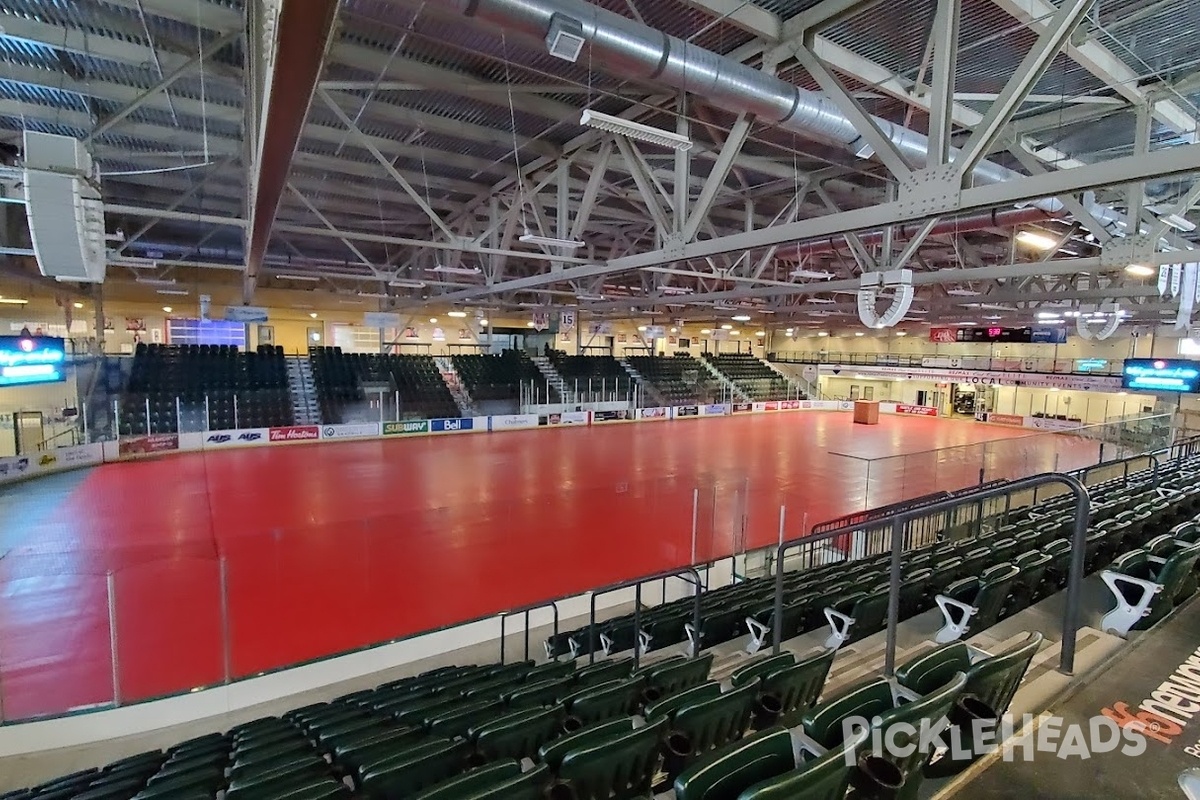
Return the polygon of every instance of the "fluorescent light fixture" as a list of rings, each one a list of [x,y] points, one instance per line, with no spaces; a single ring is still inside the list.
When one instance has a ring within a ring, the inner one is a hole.
[[[407,279],[396,279],[389,281],[388,286],[396,288],[411,288],[420,289],[426,287],[426,282]]]
[[[1003,318],[999,315],[986,315],[981,318],[988,321],[997,321]]]
[[[530,321],[526,323],[526,327],[531,328],[535,327],[534,326],[534,322]]]
[[[576,240],[561,239],[533,234],[526,230],[517,240],[523,243],[541,246],[569,249],[577,249],[584,246],[584,242]],[[477,268],[474,272],[478,272]]]
[[[959,296],[976,296],[980,294],[980,292],[974,290],[959,288],[946,289],[946,295]]]
[[[1058,313],[1052,312],[1037,312],[1037,319],[1042,320],[1060,319],[1061,317]]]
[[[1058,240],[1047,235],[1038,233],[1033,231],[1023,230],[1016,234],[1016,240],[1021,243],[1039,250],[1046,251],[1053,249],[1057,246]]]
[[[959,326],[974,326],[978,324],[977,322],[973,321],[965,321],[956,323]]]
[[[865,335],[863,331],[858,331],[853,334],[857,337],[861,337]]]
[[[482,327],[486,327],[488,324],[488,319],[484,318],[482,318],[478,320],[478,324]]]
[[[730,324],[723,324],[722,326],[721,324],[721,329],[728,331],[733,329],[733,326]]]
[[[730,336],[735,336],[739,335],[739,331],[735,330],[728,331]]]
[[[432,324],[437,324],[438,320],[436,317],[431,317],[433,318],[429,318],[429,323]]]
[[[80,302],[76,302],[72,304],[75,309],[82,309],[84,306],[84,304]]]
[[[164,312],[169,314],[173,312],[173,308],[170,306],[165,306],[162,308],[163,312]]]
[[[166,286],[174,285],[177,281],[173,278],[155,278],[137,277],[134,282],[145,285]]]
[[[171,289],[159,289],[155,292],[160,295],[185,296],[189,294],[189,290]]]
[[[829,335],[827,331],[818,331],[817,334],[818,337],[828,337],[828,334]]]
[[[315,319],[318,317],[318,313],[314,311],[309,314],[311,318]]]
[[[458,310],[455,310],[447,312],[447,316],[455,318],[464,318],[467,316],[466,312]]]
[[[765,331],[757,331],[755,334],[756,337],[765,337],[766,333]]]
[[[688,137],[672,132],[601,113],[585,108],[580,119],[580,126],[589,127],[667,148],[677,150],[689,150],[692,146],[692,141]]]
[[[1132,276],[1139,277],[1149,277],[1156,274],[1157,271],[1151,266],[1143,264],[1130,264],[1125,269],[1126,273]]]
[[[278,274],[274,276],[281,280],[309,282],[319,282],[320,278],[317,276],[313,276],[289,274]]]
[[[834,273],[825,271],[821,271],[802,269],[797,269],[790,273],[790,277],[797,278],[822,279],[828,279],[834,277]]]
[[[436,265],[428,271],[431,271],[445,274],[466,275],[478,275],[481,271],[479,267],[454,267],[450,266]]]
[[[708,335],[712,333],[712,330],[708,328],[704,328],[699,331],[703,335]]]
[[[360,298],[381,299],[387,299],[391,298],[391,295],[380,293],[358,292],[356,296]]]
[[[903,331],[897,331],[894,336],[901,337],[907,336],[907,332]]]
[[[10,298],[4,297],[0,297],[0,304],[15,305],[24,305],[28,303],[27,299]]]
[[[785,331],[785,336],[790,337],[794,336],[794,330],[790,329],[789,329]]]
[[[647,326],[643,325],[637,327],[638,332],[644,332],[647,330]]]
[[[678,333],[678,329],[675,327],[671,327],[669,331],[669,332],[673,334]]]
[[[666,286],[661,289],[662,294],[672,295],[691,294],[694,290],[690,287]]]
[[[551,56],[573,63],[577,61],[585,41],[583,27],[579,21],[569,16],[556,13],[551,16],[551,22],[545,40],[548,52]]]
[[[740,314],[732,317],[732,320],[739,322],[746,322],[750,321],[751,317],[745,314]]]
[[[1184,232],[1191,232],[1197,229],[1197,224],[1180,215],[1173,213],[1160,217],[1160,221],[1177,230]]]

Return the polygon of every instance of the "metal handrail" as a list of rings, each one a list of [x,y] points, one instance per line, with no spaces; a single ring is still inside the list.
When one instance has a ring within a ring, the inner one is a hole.
[[[1074,476],[1061,473],[1045,473],[981,489],[912,509],[899,511],[891,516],[892,533],[885,673],[890,676],[894,673],[899,611],[899,598],[902,546],[902,526],[908,521],[927,515],[951,509],[964,503],[977,502],[1053,483],[1063,483],[1076,498],[1076,507],[1071,549],[1071,558],[1063,623],[1062,653],[1059,670],[1065,674],[1073,673],[1088,523],[1090,516],[1090,497],[1086,487]],[[849,525],[820,533],[782,542],[776,548],[774,615],[776,629],[783,616],[784,594],[784,574],[783,561],[786,551],[794,548],[851,534],[862,526]],[[777,630],[773,634],[773,654],[780,653],[782,632]]]
[[[640,651],[638,637],[640,632],[641,610],[641,589],[643,584],[674,577],[682,579],[689,575],[695,590],[693,597],[693,626],[696,631],[700,631],[700,598],[702,591],[701,579],[698,570],[692,566],[680,569],[668,571],[600,588],[591,593],[588,632],[589,664],[595,663],[596,598],[602,595],[631,587],[635,588],[634,613],[634,628],[633,669],[638,669]],[[695,647],[692,657],[697,657],[700,649]]]
[[[529,621],[529,612],[542,608],[550,608],[553,613],[553,636],[556,640],[559,630],[559,612],[556,600],[550,600],[508,610],[500,613],[500,662],[504,665],[506,656],[506,622],[509,617],[520,614],[524,614],[524,660],[529,661],[530,632]],[[557,652],[553,655],[552,660],[557,661],[558,657]]]

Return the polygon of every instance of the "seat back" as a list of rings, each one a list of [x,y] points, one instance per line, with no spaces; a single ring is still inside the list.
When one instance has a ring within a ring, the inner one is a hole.
[[[1156,580],[1164,587],[1162,593],[1165,598],[1175,598],[1184,582],[1191,577],[1196,567],[1196,563],[1200,555],[1200,544],[1194,544],[1179,549],[1170,556],[1158,571]]]
[[[561,734],[564,715],[560,707],[544,707],[524,710],[485,722],[469,732],[478,753],[488,759],[511,758],[518,759],[535,756],[541,746]]]
[[[633,722],[630,717],[587,727],[568,736],[562,737],[542,745],[538,752],[538,759],[552,770],[557,771],[563,757],[572,750],[585,748],[606,740],[619,737],[633,730]]]
[[[984,702],[1000,716],[1005,713],[1044,637],[1041,633],[1034,632],[1023,642],[1007,650],[976,662],[966,672],[967,680],[962,693],[975,696]]]
[[[831,749],[841,744],[843,736],[842,720],[856,716],[870,719],[892,709],[894,704],[892,692],[887,679],[878,678],[850,689],[841,695],[814,708],[804,716],[803,723],[804,732],[821,746]]]
[[[763,680],[760,693],[776,695],[780,702],[781,714],[785,716],[814,706],[819,699],[832,664],[836,651],[828,650],[767,675]]]
[[[665,729],[665,720],[660,720],[614,738],[594,744],[573,749],[565,753],[558,767],[557,774],[559,781],[567,783],[573,790],[576,800],[607,800],[611,797],[641,796],[649,793],[653,779],[659,768],[661,740]]]
[[[712,681],[681,691],[647,706],[644,711],[644,716],[650,720],[665,716],[670,717],[677,711],[687,705],[714,698],[721,694],[721,684]]]
[[[886,587],[881,590],[871,591],[858,599],[849,615],[856,621],[850,631],[850,637],[848,642],[855,642],[881,630],[885,627],[889,600],[889,591]]]
[[[601,662],[577,669],[575,673],[577,683],[581,686],[588,686],[629,677],[632,671],[633,661],[632,657],[628,657]]]
[[[359,789],[369,797],[389,797],[412,793],[433,785],[458,773],[465,763],[467,744],[461,740],[454,741],[434,740],[393,754],[372,764],[365,765],[359,777]]]
[[[523,684],[507,695],[506,699],[509,705],[515,708],[555,704],[559,699],[573,690],[574,682],[572,677],[558,677],[531,683]]]
[[[676,777],[673,786],[676,800],[736,800],[745,789],[760,782],[791,771],[795,765],[791,736],[786,728],[776,726],[765,730],[700,757]]]
[[[593,686],[571,696],[565,703],[568,713],[582,723],[587,724],[626,715],[632,712],[637,702],[643,682],[639,679],[616,680]]]
[[[455,780],[444,782],[426,792],[415,796],[412,800],[544,800],[546,788],[552,779],[551,771],[544,765],[538,765],[532,770],[507,777],[497,777],[490,781],[474,780],[466,784],[460,784]],[[464,778],[481,770],[476,770],[463,776]]]
[[[965,673],[971,668],[969,650],[965,642],[960,640],[938,646],[910,660],[896,670],[896,677],[901,686],[923,695],[942,687],[958,673]]]
[[[753,785],[739,795],[737,800],[793,800],[798,797],[807,800],[841,800],[846,796],[858,756],[869,741],[869,735],[865,732],[846,740],[838,747],[796,769]]]
[[[710,653],[700,657],[674,662],[658,668],[650,669],[646,674],[648,686],[659,690],[663,696],[707,682],[714,656]]]
[[[742,737],[750,725],[757,688],[752,684],[737,688],[716,697],[681,707],[674,716],[671,726],[673,732],[683,733],[690,740],[692,754],[703,753]]]
[[[788,650],[777,655],[760,657],[752,660],[747,664],[735,670],[730,676],[731,683],[735,688],[753,682],[759,678],[793,665],[795,661],[794,655]]]
[[[893,752],[905,751],[910,745],[916,745],[908,756],[884,755],[885,759],[893,763],[904,776],[903,798],[915,798],[921,781],[921,771],[932,752],[921,750],[920,733],[922,720],[938,721],[947,715],[966,684],[967,676],[961,672],[956,674],[947,683],[919,699],[896,707],[883,715],[877,727]]]
[[[1021,571],[1015,566],[1007,563],[994,566],[986,571],[981,579],[978,591],[973,604],[977,611],[970,624],[970,630],[977,632],[993,625],[997,622],[1010,588]]]
[[[479,790],[497,783],[505,783],[522,774],[520,762],[513,760],[505,760],[476,768],[442,782],[416,796],[421,800],[458,800],[462,798],[474,796]]]

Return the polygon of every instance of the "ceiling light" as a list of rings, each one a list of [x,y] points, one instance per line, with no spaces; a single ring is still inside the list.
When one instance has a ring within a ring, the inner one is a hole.
[[[1059,314],[1052,312],[1038,312],[1036,316],[1040,320],[1046,320],[1059,319],[1061,318]]]
[[[413,288],[420,289],[426,287],[426,283],[422,281],[403,279],[394,279],[388,282],[388,287],[403,288]]]
[[[1139,277],[1149,277],[1156,274],[1157,271],[1151,266],[1143,264],[1130,264],[1125,269],[1126,273],[1132,276]]]
[[[834,273],[825,271],[810,270],[804,269],[796,269],[790,273],[790,277],[797,278],[822,279],[828,279],[834,277]]]
[[[754,336],[761,337],[765,337],[766,333],[765,331],[757,331]]]
[[[551,16],[551,22],[545,40],[548,52],[551,56],[573,63],[577,61],[585,41],[583,33],[583,26],[578,20],[566,15],[556,13]]]
[[[81,302],[76,302],[72,304],[75,309],[82,309],[85,305]]]
[[[978,324],[977,322],[973,321],[966,321],[962,322],[955,323],[959,326],[974,326]]]
[[[534,322],[530,321],[526,323],[526,327],[531,328],[535,327],[534,326]]]
[[[739,322],[746,322],[750,321],[751,317],[745,314],[739,314],[732,317],[733,320]]]
[[[435,317],[431,317],[430,319],[429,317],[429,323],[432,324],[436,324],[439,320]]]
[[[899,337],[903,337],[907,335],[907,332],[903,331],[896,331],[895,336]]]
[[[176,284],[176,280],[173,278],[158,278],[138,277],[134,280],[139,284],[150,285],[161,285],[168,286]]]
[[[724,330],[732,330],[733,326],[730,324],[724,324],[720,327]]]
[[[689,150],[692,146],[692,141],[688,137],[672,132],[601,113],[585,108],[580,119],[580,125],[625,136],[629,138],[676,150]]]
[[[853,334],[857,337],[861,337],[865,335],[863,331],[858,331]]]
[[[785,336],[790,337],[794,336],[794,331],[791,329],[789,329],[785,331]]]
[[[1023,230],[1016,234],[1016,240],[1021,243],[1042,251],[1048,251],[1056,248],[1058,244],[1058,240],[1049,236],[1031,231]]]
[[[707,328],[704,328],[699,331],[703,335],[708,335],[712,333],[711,329]]]
[[[0,297],[0,304],[19,305],[24,305],[28,303],[28,300],[24,299],[12,298]]]
[[[481,270],[477,267],[455,267],[449,266],[437,265],[427,270],[444,274],[467,275],[475,275],[479,274]]]
[[[581,301],[602,301],[606,299],[604,295],[600,294],[587,294],[581,293],[576,295],[576,300]]]
[[[447,312],[447,316],[455,318],[464,318],[467,316],[466,312],[458,310],[455,310]]]
[[[308,315],[312,318],[315,319],[319,316],[317,312],[312,312]]]
[[[173,308],[170,306],[165,306],[162,308],[163,312],[164,312],[169,314],[173,312]]]
[[[278,274],[274,277],[281,280],[309,282],[319,282],[320,278],[316,276],[299,275],[291,274]]]
[[[532,234],[526,230],[517,240],[523,243],[541,246],[562,248],[569,249],[577,249],[584,246],[584,242],[576,240],[562,239]]]
[[[669,332],[673,334],[678,333],[678,329],[675,327],[671,327],[669,331]]]
[[[952,288],[946,290],[946,295],[959,296],[976,296],[980,294],[978,291],[960,288]]]
[[[828,332],[824,331],[818,331],[817,333],[818,337],[826,337],[829,335]]]
[[[729,333],[730,336],[735,336],[739,335],[739,331],[735,330],[731,330]]]
[[[359,292],[355,295],[360,298],[379,299],[389,299],[393,296],[382,293]]]
[[[1196,230],[1197,224],[1180,215],[1173,213],[1160,217],[1160,221],[1177,230],[1185,232],[1190,232]]]
[[[155,292],[160,295],[182,296],[186,296],[190,293],[188,290],[172,289],[159,289]]]
[[[488,324],[488,320],[482,318],[478,320],[478,322],[481,327],[486,327]]]

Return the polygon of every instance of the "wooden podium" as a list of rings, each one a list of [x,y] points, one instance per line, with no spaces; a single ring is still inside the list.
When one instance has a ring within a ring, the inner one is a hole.
[[[858,424],[875,425],[879,423],[879,401],[855,400],[853,410],[853,422]]]

